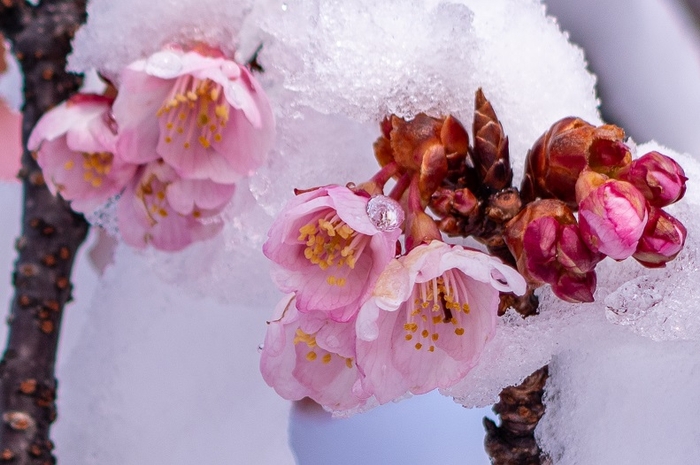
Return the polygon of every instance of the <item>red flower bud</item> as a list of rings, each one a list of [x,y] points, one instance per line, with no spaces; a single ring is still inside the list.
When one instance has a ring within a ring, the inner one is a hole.
[[[515,218],[505,225],[504,236],[507,246],[516,259],[518,270],[531,285],[538,286],[546,283],[551,285],[554,292],[561,299],[572,302],[585,302],[592,301],[596,283],[594,268],[603,256],[590,251],[583,242],[573,212],[562,201],[546,199],[529,203]]]
[[[422,200],[427,203],[433,193],[442,183],[450,166],[458,166],[467,156],[469,144],[468,134],[459,121],[451,116],[439,119],[430,117],[424,114],[419,114],[410,122],[396,116],[384,120],[381,125],[383,135],[374,143],[375,155],[380,164],[384,166],[394,161],[400,166],[399,173],[416,173],[419,179],[419,187]]]
[[[660,267],[664,267],[667,262],[674,259],[683,247],[687,235],[687,231],[683,224],[677,219],[669,214],[658,208],[650,207],[649,212],[649,218],[642,237],[639,242],[637,249],[633,256],[638,261],[643,265],[651,268]]]
[[[681,166],[672,159],[657,152],[650,152],[632,162],[627,172],[621,178],[633,184],[654,207],[663,207],[674,203],[682,198],[686,190],[685,183],[687,179]]]
[[[557,122],[535,142],[526,159],[526,172],[521,188],[524,202],[529,202],[537,198],[555,198],[565,202],[570,208],[576,208],[576,203],[574,187],[581,172],[589,164],[598,171],[605,173],[612,171],[629,162],[630,156],[626,147],[622,142],[625,133],[621,128],[611,125],[596,127],[579,118],[569,117]]]

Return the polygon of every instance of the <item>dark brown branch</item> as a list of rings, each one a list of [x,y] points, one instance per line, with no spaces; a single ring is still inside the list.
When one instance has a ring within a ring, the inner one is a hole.
[[[65,201],[51,195],[45,185],[41,171],[30,153],[25,148],[20,175],[24,192],[24,208],[21,237],[17,241],[18,256],[13,277],[15,295],[10,308],[8,344],[0,366],[0,402],[3,424],[0,430],[0,461],[15,464],[55,464],[48,428],[56,417],[55,401],[57,384],[54,374],[55,359],[63,307],[71,298],[70,274],[77,249],[87,235],[88,225],[83,217],[73,212]],[[0,0],[0,28],[10,41],[25,77],[22,137],[25,145],[32,128],[41,115],[76,91],[81,83],[81,77],[65,72],[66,57],[70,51],[70,41],[78,27],[85,19],[85,0],[46,0],[35,7],[20,1]]]
[[[485,441],[485,447],[493,465],[542,465],[552,463],[549,459],[543,455],[534,437],[534,431],[545,410],[542,401],[545,383],[548,376],[548,367],[545,366],[527,377],[520,385],[506,388],[501,392],[499,402],[494,405],[494,411],[501,416],[501,426],[497,426],[494,422],[487,418],[483,419],[487,434]]]

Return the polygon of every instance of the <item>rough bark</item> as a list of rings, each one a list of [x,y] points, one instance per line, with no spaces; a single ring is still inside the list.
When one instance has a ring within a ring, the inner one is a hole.
[[[49,427],[56,417],[55,403],[57,383],[54,374],[55,359],[63,307],[71,298],[70,275],[76,251],[87,235],[88,225],[82,216],[74,213],[66,202],[51,195],[44,182],[41,171],[29,151],[25,147],[20,175],[24,190],[22,231],[17,243],[18,256],[13,276],[15,294],[10,309],[8,342],[0,367],[0,405],[3,423],[0,429],[0,461],[15,464],[50,464],[56,462],[49,437]],[[22,138],[25,145],[32,128],[41,115],[76,91],[81,83],[81,77],[65,72],[66,57],[70,51],[70,41],[78,27],[85,19],[85,0],[45,0],[36,6],[17,0],[0,0],[0,28],[10,42],[25,77]]]
[[[487,435],[485,441],[485,448],[494,465],[546,465],[551,464],[550,459],[543,455],[534,437],[534,431],[545,410],[542,400],[545,385],[548,375],[548,366],[544,366],[525,379],[520,385],[506,388],[501,392],[499,402],[494,405],[494,412],[501,416],[501,426],[497,426],[494,422],[487,418],[483,419]]]

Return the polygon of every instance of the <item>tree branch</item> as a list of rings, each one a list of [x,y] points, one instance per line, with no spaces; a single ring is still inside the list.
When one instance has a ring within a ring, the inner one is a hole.
[[[47,189],[40,169],[25,145],[31,130],[41,115],[76,91],[82,82],[82,77],[66,72],[66,57],[70,51],[70,41],[78,27],[85,19],[85,0],[46,0],[34,7],[24,1],[0,0],[0,29],[10,41],[25,77],[22,137],[25,146],[20,174],[24,192],[24,207],[21,236],[17,241],[18,256],[13,276],[15,294],[10,309],[8,342],[0,367],[0,406],[3,424],[0,430],[0,462],[43,465],[57,462],[51,452],[52,444],[49,438],[49,427],[56,417],[55,399],[57,382],[54,375],[55,359],[63,307],[71,298],[70,275],[77,249],[87,236],[88,224],[82,216],[73,212],[65,201],[52,195]]]
[[[501,391],[499,402],[494,405],[494,412],[501,416],[501,426],[498,426],[488,418],[484,418],[484,424],[487,434],[485,441],[485,448],[491,459],[491,463],[495,465],[543,465],[552,463],[548,457],[544,456],[535,439],[534,434],[535,429],[545,410],[542,400],[545,384],[548,377],[548,366],[544,366],[526,378],[520,385],[506,388]]]

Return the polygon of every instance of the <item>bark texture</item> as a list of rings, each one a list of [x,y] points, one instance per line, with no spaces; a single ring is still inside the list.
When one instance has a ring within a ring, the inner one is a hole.
[[[506,388],[501,392],[499,402],[494,405],[494,412],[501,416],[501,426],[497,426],[494,422],[487,418],[483,419],[487,435],[485,441],[485,449],[491,458],[491,462],[496,465],[551,465],[551,460],[542,453],[534,437],[534,431],[545,410],[542,400],[545,385],[548,375],[548,366],[544,366],[525,379],[520,385]]]
[[[86,237],[88,225],[82,215],[74,213],[66,202],[51,195],[46,186],[40,169],[26,147],[26,142],[33,126],[44,112],[64,100],[77,90],[82,81],[80,76],[65,72],[66,57],[70,51],[70,41],[78,27],[85,19],[85,0],[44,0],[36,6],[17,0],[0,0],[0,29],[9,40],[25,77],[22,139],[25,146],[20,174],[24,190],[22,231],[17,243],[18,256],[13,275],[15,293],[10,309],[8,342],[0,367],[0,408],[2,412],[2,426],[0,430],[0,463],[45,465],[55,463],[48,429],[56,417],[55,403],[57,383],[54,374],[55,359],[63,307],[71,298],[70,274],[77,249]]]

